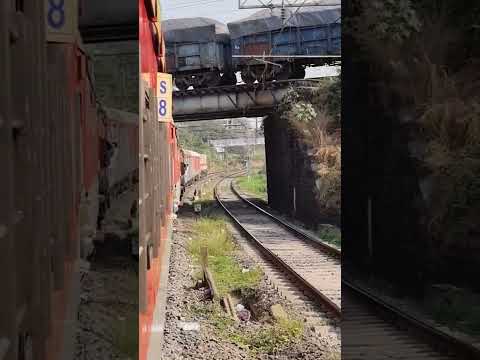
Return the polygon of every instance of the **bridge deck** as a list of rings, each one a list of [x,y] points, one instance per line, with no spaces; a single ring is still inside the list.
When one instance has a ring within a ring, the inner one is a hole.
[[[245,117],[260,117],[265,116],[273,112],[290,87],[301,88],[309,88],[316,87],[321,79],[307,79],[305,80],[295,80],[275,81],[263,83],[250,84],[205,88],[173,92],[174,105],[173,110],[173,114],[175,122],[193,121]]]

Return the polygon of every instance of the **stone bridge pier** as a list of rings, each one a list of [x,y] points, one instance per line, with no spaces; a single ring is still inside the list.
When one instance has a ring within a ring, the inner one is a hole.
[[[274,209],[297,219],[308,226],[313,227],[320,222],[331,223],[338,223],[335,219],[321,218],[321,210],[315,198],[315,179],[306,150],[297,140],[292,132],[288,130],[286,120],[281,119],[277,113],[265,118],[264,125],[265,147],[269,205]]]

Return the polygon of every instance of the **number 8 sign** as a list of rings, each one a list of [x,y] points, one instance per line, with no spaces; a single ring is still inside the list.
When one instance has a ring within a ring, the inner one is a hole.
[[[44,0],[45,4],[45,21],[47,33],[47,40],[50,42],[58,42],[67,43],[74,42],[76,36],[78,21],[78,0]]]
[[[161,73],[157,73],[157,80],[158,118],[159,122],[170,122],[173,120],[172,109],[172,76],[169,74]]]

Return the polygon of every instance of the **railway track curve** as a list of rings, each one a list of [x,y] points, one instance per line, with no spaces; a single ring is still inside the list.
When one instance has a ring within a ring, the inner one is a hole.
[[[339,253],[330,252],[322,249],[316,244],[306,241],[299,233],[295,233],[284,225],[274,220],[273,215],[262,212],[257,208],[243,202],[241,196],[235,192],[231,183],[233,178],[229,177],[221,179],[215,188],[215,197],[221,206],[240,228],[257,246],[262,253],[296,280],[298,285],[320,306],[332,313],[337,317],[341,317],[341,298],[340,294],[341,274]],[[222,184],[228,181],[228,186],[224,187]]]
[[[467,360],[480,359],[480,349],[431,325],[417,319],[383,300],[366,289],[347,279],[342,279],[340,265],[341,251],[324,243],[320,242],[259,206],[241,194],[233,185],[233,175],[220,179],[215,188],[215,198],[220,205],[246,235],[268,258],[298,281],[298,285],[314,300],[323,307],[331,311],[338,317],[342,317],[342,359],[369,360],[377,359],[414,360],[425,360],[432,359],[449,360],[458,359]]]

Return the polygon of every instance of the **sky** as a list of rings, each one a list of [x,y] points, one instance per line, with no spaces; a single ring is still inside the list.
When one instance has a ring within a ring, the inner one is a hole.
[[[178,18],[195,17],[208,17],[220,21],[224,23],[241,19],[246,17],[259,10],[238,9],[238,0],[161,0],[162,8],[162,20]]]

